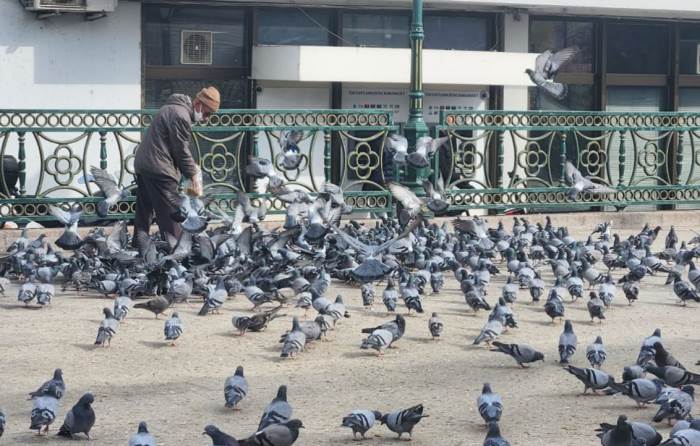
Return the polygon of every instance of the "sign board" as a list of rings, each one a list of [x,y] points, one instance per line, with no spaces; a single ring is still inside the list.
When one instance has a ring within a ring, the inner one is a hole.
[[[363,85],[354,86],[350,85],[343,87],[342,108],[347,109],[384,109],[394,112],[394,122],[402,123],[407,121],[409,113],[409,88],[403,88]],[[488,102],[488,90],[482,89],[465,89],[461,90],[425,90],[423,104],[425,121],[429,124],[437,124],[439,120],[440,110],[464,111],[479,110],[486,110]]]

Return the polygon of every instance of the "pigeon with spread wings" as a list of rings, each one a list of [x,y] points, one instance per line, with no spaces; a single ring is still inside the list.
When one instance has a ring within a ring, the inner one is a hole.
[[[406,224],[410,220],[423,215],[428,212],[432,212],[437,215],[444,214],[450,206],[444,199],[441,192],[441,187],[435,188],[429,181],[425,180],[423,186],[427,195],[426,197],[419,197],[411,190],[399,184],[392,182],[388,183],[388,187],[394,198],[402,204],[403,208],[399,215],[399,219],[402,224]]]
[[[567,198],[574,200],[581,192],[587,192],[593,194],[609,194],[616,193],[616,190],[610,187],[600,184],[595,183],[588,178],[583,176],[583,174],[569,161],[567,161],[566,166],[565,177],[571,188],[567,193]]]
[[[105,170],[92,166],[91,171],[92,179],[97,185],[105,198],[97,203],[96,210],[99,217],[104,218],[107,216],[109,209],[119,201],[128,195],[128,191],[125,189],[120,189],[116,178]]]
[[[76,250],[82,245],[83,241],[77,231],[77,228],[82,212],[76,208],[67,211],[56,206],[49,206],[50,213],[58,220],[65,225],[65,230],[55,243],[59,247],[66,250]]]
[[[535,63],[535,70],[526,69],[525,72],[536,86],[540,88],[548,94],[561,101],[565,98],[568,92],[568,87],[564,84],[553,81],[560,69],[571,59],[575,56],[578,51],[576,48],[566,48],[554,53],[548,50],[538,56]]]

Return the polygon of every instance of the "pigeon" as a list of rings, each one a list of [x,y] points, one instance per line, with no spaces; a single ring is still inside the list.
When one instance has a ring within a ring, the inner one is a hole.
[[[645,406],[647,404],[655,401],[660,394],[664,386],[664,382],[658,379],[651,380],[643,378],[637,378],[621,383],[611,383],[610,386],[615,392],[627,396],[636,402],[640,408]]]
[[[204,231],[208,225],[208,221],[204,204],[201,199],[195,196],[191,196],[183,193],[180,197],[180,203],[179,208],[171,217],[172,219],[181,224],[183,230],[190,234],[198,234]]]
[[[286,336],[282,349],[281,357],[285,358],[289,357],[294,358],[297,353],[303,352],[306,344],[306,336],[303,330],[301,329],[298,318],[295,316],[292,323],[292,330]]]
[[[55,420],[58,412],[59,400],[53,396],[49,395],[42,396],[39,396],[33,399],[31,415],[31,422],[29,430],[37,430],[39,435],[48,433],[49,427]]]
[[[271,425],[284,423],[290,420],[293,412],[291,405],[287,401],[287,385],[281,385],[278,389],[277,395],[267,406],[264,411],[258,426],[258,432]]]
[[[286,131],[280,131],[279,138],[279,142],[282,155],[282,159],[280,164],[283,169],[289,171],[298,169],[304,157],[301,153],[298,145],[304,137],[304,132],[296,130],[290,130]]]
[[[477,398],[477,406],[479,413],[488,426],[491,422],[499,422],[503,411],[502,400],[500,396],[492,391],[491,385],[488,383],[484,383],[481,395]]]
[[[641,366],[646,364],[653,359],[655,355],[654,344],[661,341],[661,330],[658,328],[656,328],[652,335],[644,339],[639,353],[638,358],[636,363]]]
[[[67,250],[76,250],[81,246],[83,241],[77,231],[77,227],[82,213],[76,205],[76,210],[72,209],[67,211],[56,206],[49,206],[50,213],[60,222],[65,225],[65,229],[61,236],[56,240],[55,244],[62,249]]]
[[[591,291],[589,295],[591,297],[587,303],[588,312],[591,319],[592,324],[597,317],[602,324],[602,320],[605,319],[605,304],[598,296],[595,292]]]
[[[170,341],[170,343],[173,347],[175,345],[175,341],[182,335],[183,330],[182,323],[179,317],[179,312],[173,312],[170,318],[165,321],[164,329],[164,333],[165,341]]]
[[[677,367],[671,366],[659,367],[647,365],[645,368],[647,372],[649,372],[661,379],[669,386],[674,387],[679,387],[685,385],[700,385],[700,374],[693,373]]]
[[[624,415],[620,415],[615,426],[609,429],[601,425],[601,429],[608,429],[598,434],[602,446],[633,446],[633,433],[631,425],[627,421],[627,417]]]
[[[497,422],[492,422],[488,424],[488,432],[482,446],[510,446],[510,443],[504,438],[501,435],[499,426]]]
[[[396,133],[392,133],[387,136],[386,143],[387,148],[393,152],[393,164],[400,166],[405,166],[407,161],[408,151],[408,142],[406,138],[402,135]]]
[[[659,367],[671,366],[686,370],[686,368],[669,352],[664,348],[661,342],[657,342],[653,345],[655,353],[654,356],[654,360],[655,364]]]
[[[591,367],[599,369],[606,360],[607,356],[606,350],[603,344],[602,337],[598,335],[593,344],[587,345],[586,353],[586,357],[591,365]]]
[[[96,206],[96,212],[100,218],[106,218],[110,208],[130,194],[127,189],[119,189],[118,182],[114,176],[102,169],[92,166],[91,169],[92,180],[96,183],[101,192],[104,197],[104,199],[98,202]]]
[[[100,345],[103,347],[110,347],[112,337],[116,334],[116,330],[118,327],[119,322],[114,316],[112,312],[108,307],[103,308],[103,313],[105,317],[101,322],[98,331],[95,343],[95,345]]]
[[[681,303],[685,306],[688,300],[692,300],[700,303],[700,296],[697,291],[689,282],[683,281],[680,275],[676,274],[673,284],[673,289],[674,293],[678,298]]]
[[[573,330],[572,322],[570,320],[566,320],[565,323],[564,331],[560,336],[558,349],[560,358],[560,363],[564,364],[568,364],[571,357],[575,354],[577,345],[577,338]]]
[[[65,393],[66,389],[63,378],[62,369],[58,368],[54,370],[53,378],[45,382],[35,391],[29,394],[30,398],[31,399],[44,396],[51,396],[60,400]]]
[[[394,281],[390,276],[387,280],[387,286],[383,292],[382,299],[387,311],[391,312],[395,312],[398,301],[399,296],[398,292],[395,287]]]
[[[0,408],[0,439],[4,433],[6,424],[6,417],[3,411]]]
[[[443,323],[438,316],[437,312],[433,312],[431,317],[428,321],[428,327],[431,334],[433,340],[439,340],[443,331],[444,327]]]
[[[419,197],[410,189],[397,183],[389,182],[387,186],[392,195],[403,207],[400,217],[400,222],[405,225],[412,219],[423,216],[430,212],[440,215],[444,214],[449,208],[449,204],[444,199],[440,190],[433,187],[432,183],[426,181],[422,184],[426,192],[426,197]]]
[[[662,404],[660,408],[653,418],[653,422],[659,422],[665,419],[671,424],[676,420],[685,420],[691,415],[694,402],[694,388],[691,386],[684,386],[681,391]]]
[[[635,364],[631,366],[624,366],[623,371],[622,378],[623,382],[627,382],[636,379],[645,377],[645,370],[640,366]]]
[[[124,321],[130,309],[133,305],[133,300],[128,296],[118,296],[114,301],[114,305],[113,312],[116,319],[120,322]]]
[[[640,283],[636,281],[628,282],[623,283],[622,289],[628,301],[629,305],[638,300],[640,288]]]
[[[507,344],[495,341],[491,344],[496,348],[490,350],[507,354],[515,359],[519,366],[523,368],[527,368],[526,364],[545,360],[544,354],[535,350],[533,347],[525,344]]]
[[[688,428],[672,432],[670,438],[664,442],[659,444],[662,446],[695,446],[700,445],[700,429],[690,427]],[[682,422],[680,420],[676,425],[680,424]]]
[[[384,353],[384,349],[390,347],[394,341],[394,337],[390,331],[386,329],[376,329],[365,339],[361,342],[361,349],[367,349],[371,348],[377,351],[377,356],[382,356]]]
[[[585,387],[584,388],[583,394],[587,393],[588,389],[592,389],[595,393],[599,390],[607,389],[614,381],[612,377],[606,373],[594,368],[587,368],[585,369],[576,367],[569,365],[565,369],[583,383]]]
[[[396,341],[400,339],[404,334],[406,326],[406,322],[405,318],[401,315],[396,315],[395,319],[387,322],[375,327],[361,329],[361,333],[368,334],[374,333],[377,330],[383,329],[389,331],[392,336],[392,341]]]
[[[259,313],[257,313],[251,316],[238,315],[234,314],[232,321],[233,326],[238,330],[240,335],[244,335],[248,331],[258,332],[266,329],[270,321],[277,318],[285,316],[284,314],[278,314],[278,311],[283,307],[279,306],[272,309]]]
[[[407,155],[406,159],[409,165],[415,168],[424,168],[429,166],[429,159],[439,148],[448,142],[449,137],[435,138],[428,136],[419,137],[416,143],[415,150]]]
[[[94,397],[92,393],[85,393],[80,399],[71,409],[66,415],[64,422],[57,435],[72,438],[75,434],[84,433],[89,441],[91,439],[89,433],[95,422],[95,413],[91,405],[94,401]]]
[[[634,422],[630,423],[626,423],[631,427],[632,436],[631,437],[631,442],[625,443],[624,440],[620,443],[613,442],[612,436],[605,437],[607,433],[613,430],[615,430],[616,426],[611,424],[601,423],[599,429],[596,429],[597,435],[601,440],[602,444],[608,446],[612,446],[620,444],[628,444],[632,446],[656,446],[660,444],[662,440],[662,436],[657,432],[655,428],[645,423],[639,422]]]
[[[563,301],[561,297],[555,292],[556,288],[550,291],[550,293],[544,306],[545,313],[552,319],[553,324],[556,318],[562,319],[565,315],[565,309]]]
[[[283,423],[275,424],[266,427],[260,430],[248,438],[240,441],[240,446],[290,446],[296,442],[300,433],[300,429],[304,428],[303,423],[297,419],[293,419]]]
[[[216,286],[212,285],[207,285],[207,293],[202,307],[198,313],[199,316],[204,316],[212,312],[218,312],[219,308],[221,307],[228,297],[228,293],[225,286],[225,282],[223,279],[219,279]]]
[[[157,319],[160,314],[162,314],[169,308],[172,303],[167,296],[160,295],[156,297],[145,302],[141,302],[134,305],[133,308],[145,309],[153,313]]]
[[[473,342],[473,345],[478,345],[484,342],[489,346],[494,342],[494,340],[500,336],[503,331],[504,327],[502,323],[497,319],[491,319],[485,324],[480,333]]]
[[[213,425],[207,425],[204,429],[203,435],[207,435],[211,438],[212,442],[212,446],[239,446],[240,444],[235,438],[225,433]]]
[[[367,309],[371,310],[372,306],[374,302],[375,295],[375,291],[373,286],[371,282],[367,283],[361,284],[361,295],[363,303],[363,306]]]
[[[238,405],[243,399],[247,397],[248,391],[248,383],[244,375],[244,371],[242,366],[238,366],[235,371],[234,375],[227,378],[225,382],[224,393],[226,403],[225,404],[226,407],[236,410]]]
[[[130,437],[129,441],[128,446],[156,446],[156,441],[154,437],[149,433],[148,428],[146,422],[141,421],[138,426],[137,432]]]
[[[232,223],[232,229],[234,233],[238,233],[242,232],[241,227],[241,223],[249,223],[254,225],[264,220],[267,213],[267,208],[264,200],[263,199],[258,207],[253,205],[249,196],[245,192],[239,191],[237,195],[237,204],[234,211],[234,219]]]
[[[611,194],[616,193],[616,190],[601,184],[595,183],[585,176],[568,160],[566,163],[565,177],[568,183],[571,187],[567,193],[567,197],[572,200],[576,199],[581,193],[600,194]]]
[[[411,407],[410,408],[385,414],[381,418],[381,424],[385,424],[390,430],[398,434],[399,440],[403,434],[406,433],[412,438],[412,431],[416,424],[418,424],[422,418],[430,416],[423,414],[424,408],[422,404]]]
[[[537,56],[534,70],[526,68],[525,72],[533,83],[538,87],[556,99],[561,101],[566,97],[568,90],[567,85],[553,81],[560,69],[572,58],[576,55],[578,49],[572,48],[566,48],[554,53],[550,49]]]
[[[23,302],[27,307],[31,301],[36,297],[37,284],[30,281],[22,284],[18,290],[18,301]]]
[[[342,419],[341,427],[347,427],[353,430],[353,439],[356,439],[357,432],[359,433],[364,440],[366,432],[372,428],[377,420],[381,420],[382,415],[379,411],[365,410],[354,410]]]

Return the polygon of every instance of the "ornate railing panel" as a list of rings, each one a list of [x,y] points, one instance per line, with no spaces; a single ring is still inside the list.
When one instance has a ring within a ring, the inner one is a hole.
[[[272,213],[283,211],[283,204],[264,194],[256,194],[255,184],[245,177],[244,169],[249,156],[256,154],[272,159],[277,170],[294,186],[314,193],[327,181],[333,181],[348,188],[348,202],[360,211],[388,211],[391,203],[390,197],[383,185],[382,164],[375,164],[375,157],[382,153],[384,141],[388,132],[398,130],[393,124],[391,113],[377,110],[223,110],[209,118],[207,123],[193,128],[192,151],[203,172],[206,191],[225,209],[233,207],[236,192],[240,190],[251,192],[258,199],[267,199]],[[47,220],[52,218],[48,212],[48,203],[65,207],[80,202],[88,220],[94,212],[97,190],[96,185],[87,180],[91,166],[97,166],[113,173],[123,187],[134,189],[133,159],[143,133],[152,121],[155,110],[0,110],[0,221],[22,219]],[[304,159],[295,171],[286,171],[280,163],[279,133],[288,130],[298,130],[305,133],[299,146]],[[18,181],[5,187],[5,155],[12,155],[18,162]],[[133,214],[134,197],[130,197],[111,210],[110,218],[130,218]],[[347,173],[353,162],[360,173]],[[339,178],[333,178],[334,172],[340,172]]]
[[[640,205],[693,206],[700,204],[700,156],[696,149],[700,128],[700,113],[533,112],[486,111],[482,112],[443,112],[435,134],[449,136],[449,145],[439,153],[437,174],[442,175],[455,208],[483,208],[490,209],[531,208],[554,209],[605,207],[621,208]],[[566,161],[571,161],[579,170],[596,182],[616,189],[617,193],[597,195],[582,194],[575,199],[568,197],[564,171]]]

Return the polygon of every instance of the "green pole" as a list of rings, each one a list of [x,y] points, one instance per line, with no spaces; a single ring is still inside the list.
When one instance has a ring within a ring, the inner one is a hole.
[[[411,59],[410,94],[409,92],[410,104],[409,117],[404,128],[404,133],[408,141],[409,147],[409,152],[415,150],[416,141],[421,137],[428,135],[428,128],[423,117],[423,98],[424,96],[422,82],[422,55],[424,34],[423,21],[423,0],[413,0],[412,13],[412,20],[409,34],[411,45]],[[427,169],[409,169],[407,181],[409,185],[418,186],[422,178],[428,175]]]

